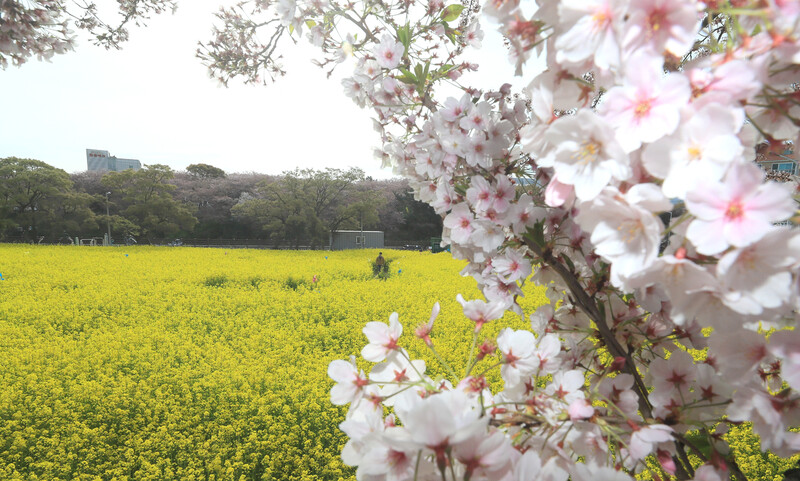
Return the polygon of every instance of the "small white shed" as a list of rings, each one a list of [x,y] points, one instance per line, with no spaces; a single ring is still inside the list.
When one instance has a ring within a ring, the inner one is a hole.
[[[342,230],[330,231],[330,246],[331,250],[359,249],[362,248],[384,248],[384,231],[378,231]]]

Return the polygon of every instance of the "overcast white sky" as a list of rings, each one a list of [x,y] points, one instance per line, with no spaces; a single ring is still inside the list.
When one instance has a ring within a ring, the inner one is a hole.
[[[176,14],[153,17],[147,28],[131,30],[131,40],[119,51],[107,51],[83,40],[73,52],[54,57],[51,63],[31,60],[22,66],[0,70],[0,158],[11,156],[38,159],[69,172],[86,171],[85,148],[107,150],[116,157],[137,159],[146,164],[163,163],[178,171],[193,163],[209,163],[230,172],[258,172],[274,174],[297,167],[359,167],[375,178],[391,178],[391,170],[381,170],[371,151],[380,141],[373,129],[369,111],[360,109],[343,95],[340,79],[351,69],[341,65],[338,78],[326,79],[324,72],[309,62],[317,53],[304,39],[297,45],[283,44],[287,75],[271,85],[218,87],[194,55],[198,40],[209,40],[213,13],[224,0],[193,0],[181,2]],[[496,88],[513,74],[513,67],[507,62],[499,34],[487,35],[483,49],[473,57],[483,66],[481,76],[472,82],[475,86]],[[493,33],[493,25],[483,25],[488,34]]]

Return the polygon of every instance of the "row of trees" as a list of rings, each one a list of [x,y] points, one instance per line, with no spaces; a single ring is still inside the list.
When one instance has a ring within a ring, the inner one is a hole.
[[[109,227],[117,243],[130,236],[146,241],[178,237],[196,237],[210,239],[266,239],[277,245],[325,245],[330,230],[363,228],[385,230],[389,239],[403,240],[422,239],[441,233],[441,218],[426,204],[414,200],[407,182],[402,180],[377,181],[366,177],[361,169],[299,169],[275,176],[254,173],[229,175],[221,169],[205,164],[193,164],[184,172],[176,172],[164,165],[150,165],[138,171],[67,173],[38,160],[11,157],[0,160],[0,241],[57,242],[76,237],[102,236]]]

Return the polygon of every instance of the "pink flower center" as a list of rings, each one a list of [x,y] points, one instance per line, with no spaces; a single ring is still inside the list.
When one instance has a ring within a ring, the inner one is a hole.
[[[611,22],[611,13],[608,8],[604,8],[604,9],[597,11],[592,17],[593,26],[595,31],[601,31],[607,29]]]
[[[390,466],[395,466],[404,464],[407,460],[407,457],[405,453],[400,451],[396,451],[390,448],[387,458]]]
[[[569,393],[569,391],[563,389],[563,386],[559,385],[558,390],[554,392],[554,395],[560,399],[564,399]]]
[[[589,164],[597,160],[600,150],[601,146],[596,140],[592,139],[582,143],[580,149],[575,155],[575,160],[579,161],[582,164]]]
[[[744,210],[742,205],[740,201],[736,200],[728,204],[728,206],[725,212],[725,218],[730,221],[734,221],[739,219],[744,215]]]
[[[686,377],[685,373],[680,373],[676,371],[673,371],[670,376],[670,377],[666,379],[667,381],[676,385],[682,385],[686,383]]]
[[[659,9],[651,12],[646,21],[646,25],[651,36],[660,30],[667,19],[667,16],[663,10]]]
[[[634,115],[637,120],[640,120],[645,117],[648,116],[652,107],[652,98],[647,98],[645,99],[640,99],[637,104],[634,110]]]
[[[505,358],[505,362],[513,367],[516,367],[515,362],[521,358],[514,356],[512,351],[510,349],[509,352],[504,356]]]
[[[689,158],[691,161],[698,160],[700,159],[702,155],[702,151],[700,147],[696,145],[693,144],[688,150],[688,154]]]

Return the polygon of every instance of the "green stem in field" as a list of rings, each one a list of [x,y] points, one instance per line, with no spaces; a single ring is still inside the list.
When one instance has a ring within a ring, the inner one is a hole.
[[[455,384],[459,379],[457,375],[450,365],[441,357],[434,347],[432,341],[428,346],[434,355],[437,360],[448,372],[452,376],[452,380]]]
[[[474,329],[473,337],[468,360],[467,367],[465,374],[465,377],[469,377],[471,371],[474,366],[477,362],[473,363],[474,355],[474,351],[477,343],[478,331]]]

